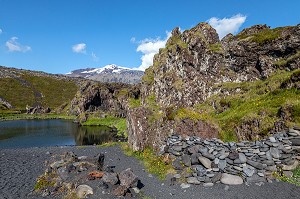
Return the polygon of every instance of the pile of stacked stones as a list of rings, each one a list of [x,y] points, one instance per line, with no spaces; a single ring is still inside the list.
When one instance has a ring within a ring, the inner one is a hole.
[[[185,178],[187,183],[192,184],[203,184],[205,186],[211,186],[215,183],[219,182],[230,185],[234,184],[251,183],[261,183],[266,181],[271,182],[275,178],[271,175],[275,172],[289,176],[293,175],[291,170],[295,169],[299,163],[300,157],[300,128],[295,127],[284,132],[274,134],[266,139],[255,141],[243,141],[238,143],[232,142],[225,143],[217,138],[201,140],[203,139],[194,136],[190,137],[184,137],[177,135],[173,135],[168,138],[162,152],[173,160],[172,165],[179,172],[172,178]]]
[[[44,174],[37,179],[37,185],[33,194],[42,195],[41,197],[62,195],[76,197],[69,194],[75,194],[77,198],[86,198],[87,196],[101,191],[101,194],[111,194],[117,196],[133,196],[139,192],[143,185],[136,175],[133,172],[130,168],[124,170],[118,173],[113,171],[114,166],[108,166],[104,168],[104,160],[105,156],[101,153],[94,157],[83,156],[77,157],[77,155],[72,152],[68,152],[62,155],[60,160],[57,160],[49,164]]]

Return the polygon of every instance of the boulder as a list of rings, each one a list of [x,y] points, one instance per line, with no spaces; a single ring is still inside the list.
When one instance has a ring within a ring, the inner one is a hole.
[[[211,161],[209,159],[202,156],[201,156],[199,157],[198,158],[198,159],[202,165],[208,169],[211,169]]]
[[[93,194],[93,190],[90,186],[86,185],[79,185],[76,189],[76,196],[79,198],[86,198],[87,196],[88,195]]]
[[[130,168],[127,169],[122,171],[121,171],[118,176],[119,176],[120,184],[122,186],[124,186],[128,188],[132,187],[136,187],[135,186],[138,181],[138,177],[134,174]]]
[[[227,173],[223,173],[220,182],[221,180],[221,183],[228,185],[236,185],[243,184],[243,179],[241,177],[234,175],[229,174]]]

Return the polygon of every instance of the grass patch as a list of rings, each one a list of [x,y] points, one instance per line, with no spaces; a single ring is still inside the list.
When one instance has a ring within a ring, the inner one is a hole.
[[[52,178],[51,177],[46,175],[44,175],[39,177],[38,176],[37,182],[34,187],[35,192],[36,191],[45,189],[49,187],[53,187],[55,185],[55,181],[50,179]]]
[[[146,69],[144,75],[142,77],[142,83],[149,85],[153,85],[154,83],[154,73],[153,66],[150,66],[150,67]]]
[[[277,172],[274,173],[275,177],[282,181],[287,182],[293,184],[297,186],[300,186],[300,166],[299,166],[294,170],[292,171],[293,175],[292,177],[287,177],[286,175],[277,173]]]
[[[210,44],[208,47],[209,51],[221,54],[224,54],[224,51],[222,47],[221,43],[216,43],[214,44]]]
[[[170,173],[175,173],[174,169],[171,164],[169,164],[165,163],[164,158],[163,156],[157,156],[153,150],[154,149],[152,149],[148,147],[146,148],[142,151],[134,151],[125,143],[121,145],[124,152],[127,156],[132,156],[142,161],[147,171],[148,172],[158,176],[161,180],[165,179],[167,174]]]
[[[300,119],[299,115],[300,109],[300,92],[297,88],[285,89],[281,88],[282,83],[290,79],[289,78],[300,71],[299,69],[292,72],[284,71],[279,71],[273,74],[272,76],[265,80],[260,80],[252,82],[233,83],[231,82],[219,84],[216,87],[220,88],[224,91],[228,91],[231,95],[227,95],[220,93],[210,97],[205,103],[195,106],[195,108],[200,114],[196,114],[192,111],[182,110],[179,115],[181,118],[189,116],[196,119],[202,118],[206,121],[211,121],[219,127],[220,131],[220,138],[226,141],[236,141],[235,129],[243,123],[251,122],[256,118],[259,122],[259,130],[256,132],[258,136],[264,136],[274,127],[274,123],[280,119],[278,113],[280,108],[288,106],[291,107],[292,120],[287,124],[291,126],[296,125],[300,125]]]
[[[128,99],[129,107],[132,108],[136,108],[141,106],[141,99],[139,98],[137,99],[131,98]]]
[[[164,113],[160,108],[159,104],[156,102],[156,98],[154,94],[150,94],[145,100],[147,110],[148,108],[151,112],[151,113],[148,117],[148,122],[149,124],[153,124],[155,121],[159,121],[164,115]]]
[[[109,147],[115,146],[119,144],[118,142],[108,142],[98,145],[97,146],[98,148]]]
[[[26,105],[32,106],[36,103],[40,104],[45,107],[50,107],[52,110],[58,107],[65,102],[70,102],[76,93],[78,88],[75,82],[66,80],[60,79],[44,76],[34,76],[25,72],[17,78],[0,78],[0,96],[13,105],[16,109],[21,110],[25,110]]]
[[[238,33],[237,38],[240,39],[240,40],[249,38],[250,41],[258,43],[259,45],[263,45],[263,44],[271,42],[280,37],[281,34],[284,28],[282,28],[278,27],[280,28],[271,29],[267,28],[262,30],[257,33],[253,34],[248,34],[242,33],[244,34],[239,34]]]
[[[121,136],[127,137],[127,129],[126,118],[121,118],[109,116],[110,117],[103,118],[89,117],[88,120],[82,123],[80,123],[84,126],[93,126],[102,125],[106,126],[113,127],[117,128],[118,132],[118,135]]]
[[[182,40],[180,36],[179,35],[177,36],[171,36],[168,40],[166,44],[166,49],[176,50],[177,45],[178,46],[184,49],[188,47],[187,43],[186,43],[183,41]]]
[[[83,146],[76,146],[77,149],[84,149],[88,147],[85,145],[81,145]]]
[[[121,97],[126,96],[130,93],[129,92],[127,88],[122,88],[124,89],[120,89],[118,93],[116,95],[117,97]]]
[[[201,119],[202,118],[200,113],[188,108],[182,108],[178,110],[177,111],[175,116],[175,120],[180,120],[189,118],[190,119],[194,121],[197,121]]]
[[[38,119],[65,119],[72,120],[76,119],[76,116],[71,115],[55,114],[28,114],[12,112],[8,113],[9,112],[0,112],[0,121],[13,120],[21,120]]]
[[[300,57],[300,51],[297,51],[297,53],[287,58],[283,58],[274,63],[276,66],[280,67],[285,66],[292,62],[296,59]]]

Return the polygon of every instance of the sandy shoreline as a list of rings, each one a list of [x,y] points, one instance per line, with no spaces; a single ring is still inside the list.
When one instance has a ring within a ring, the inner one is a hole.
[[[299,198],[300,188],[291,184],[280,182],[266,183],[260,186],[254,184],[249,186],[246,185],[232,186],[227,190],[223,184],[216,184],[212,187],[192,186],[186,189],[182,189],[179,185],[169,186],[167,182],[160,181],[155,177],[147,173],[141,163],[133,157],[127,157],[120,148],[119,146],[100,148],[94,146],[82,147],[67,146],[65,147],[53,147],[31,148],[5,149],[0,149],[0,199],[33,198],[43,198],[40,196],[27,195],[33,190],[36,178],[44,172],[45,166],[45,161],[49,161],[52,155],[57,155],[72,151],[79,156],[84,155],[92,157],[101,152],[106,154],[105,165],[114,166],[117,172],[128,168],[131,168],[145,186],[142,190],[144,196],[152,198],[223,198],[270,198],[274,199],[287,198]],[[88,198],[116,198],[109,194],[103,194],[101,188],[94,190],[94,194]]]

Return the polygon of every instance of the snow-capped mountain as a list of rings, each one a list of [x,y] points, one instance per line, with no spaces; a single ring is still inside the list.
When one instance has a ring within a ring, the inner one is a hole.
[[[92,68],[80,69],[72,71],[66,74],[67,75],[73,77],[80,77],[98,81],[105,82],[114,82],[131,83],[131,84],[140,82],[142,77],[144,73],[144,71],[137,70],[129,68],[118,66],[114,64],[110,64],[100,68]]]

